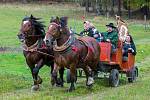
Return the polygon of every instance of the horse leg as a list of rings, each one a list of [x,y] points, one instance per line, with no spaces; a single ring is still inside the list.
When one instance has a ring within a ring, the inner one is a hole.
[[[51,83],[53,87],[56,83],[57,85],[57,74],[59,67],[55,62],[54,65],[53,71],[51,77]]]
[[[36,80],[35,79],[35,75],[33,74],[34,64],[33,65],[28,63],[27,63],[30,69],[32,74],[33,82],[34,82],[32,88],[31,86],[31,90],[36,91],[39,89],[39,85],[38,85]]]
[[[91,87],[94,82],[92,69],[88,66],[84,67],[83,69],[86,75],[87,80],[86,81],[86,85],[89,87]]]
[[[68,91],[70,92],[74,90],[75,90],[74,81],[75,83],[76,77],[76,67],[73,63],[70,67],[70,76],[71,74],[70,79],[71,84]]]
[[[49,74],[52,74],[54,67],[54,62],[51,62],[53,63],[49,63],[51,64],[47,66],[51,66],[51,73]]]
[[[32,74],[34,81],[34,85],[32,86],[32,90],[37,91],[39,88],[39,84],[43,83],[42,82],[42,78],[41,80],[40,76],[38,76],[38,75],[40,68],[43,68],[41,67],[45,64],[44,63],[43,59],[41,59],[32,70]]]
[[[39,75],[38,77],[39,70],[43,67],[44,63],[44,60],[42,58],[36,65],[34,69],[33,68],[33,73],[35,77],[35,82],[36,80],[37,84],[41,84],[42,83],[42,79],[41,79]]]
[[[60,70],[59,68],[59,74],[60,78],[58,78],[57,83],[57,85],[63,87],[64,81],[63,77],[64,73],[64,68],[63,66]]]
[[[34,82],[32,88],[31,86],[31,90],[34,90],[35,91],[39,89],[39,87],[36,81],[35,80],[35,75],[33,74],[33,70],[35,66],[34,65],[30,60],[29,61],[27,57],[26,60],[26,62],[30,69],[32,75],[33,81]]]
[[[56,86],[58,86],[59,88],[59,86],[63,87],[64,80],[63,79],[64,69],[63,66],[60,70],[59,68],[59,72],[60,78],[59,77],[56,81],[58,82],[56,82]],[[54,62],[50,64],[51,66],[51,74],[52,74],[54,67]]]

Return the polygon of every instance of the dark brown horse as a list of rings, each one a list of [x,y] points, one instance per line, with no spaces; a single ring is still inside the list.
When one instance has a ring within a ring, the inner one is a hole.
[[[32,87],[32,90],[38,90],[39,88],[39,84],[43,83],[42,82],[42,80],[38,74],[41,67],[42,68],[44,65],[51,66],[52,70],[51,71],[53,70],[54,63],[54,59],[53,52],[52,48],[48,48],[45,46],[44,45],[43,39],[45,35],[44,25],[43,25],[41,21],[38,20],[41,18],[36,18],[31,15],[30,17],[25,17],[22,21],[20,32],[19,31],[18,37],[22,43],[23,51],[23,53],[26,59],[26,62],[29,67],[31,71],[34,83]],[[64,70],[62,69],[58,72],[60,72],[60,77],[62,81],[63,82],[63,74]],[[63,87],[63,83],[61,84]],[[57,82],[59,85],[58,81]]]
[[[45,40],[46,45],[50,46],[53,45],[54,57],[55,58],[54,63],[54,69],[52,75],[52,81],[56,82],[57,76],[57,72],[61,67],[65,67],[69,69],[70,69],[71,77],[70,82],[71,80],[71,85],[68,91],[71,91],[75,89],[74,84],[76,77],[76,68],[83,68],[84,71],[86,75],[87,80],[86,83],[87,86],[92,86],[93,82],[94,84],[93,76],[93,72],[96,71],[96,68],[99,61],[100,52],[100,48],[99,45],[94,38],[90,37],[81,37],[77,39],[72,35],[71,35],[69,30],[67,26],[67,17],[60,17],[62,18],[55,17],[57,18],[52,18],[45,37],[44,42]],[[54,42],[52,45],[52,41],[54,41]]]

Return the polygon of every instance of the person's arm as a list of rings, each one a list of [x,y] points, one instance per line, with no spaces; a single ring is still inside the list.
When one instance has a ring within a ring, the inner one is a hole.
[[[118,33],[116,32],[112,33],[115,34],[111,37],[110,42],[113,44],[117,44],[118,40]]]
[[[132,54],[135,55],[136,55],[136,48],[134,43],[132,43],[131,46],[132,50]]]
[[[103,41],[105,42],[107,38],[106,33],[107,35],[107,32],[104,32],[100,34],[103,36]]]
[[[86,31],[84,30],[80,32],[80,36],[83,36]]]
[[[94,29],[93,32],[93,36],[95,39],[100,38],[100,35],[98,30],[96,29]]]

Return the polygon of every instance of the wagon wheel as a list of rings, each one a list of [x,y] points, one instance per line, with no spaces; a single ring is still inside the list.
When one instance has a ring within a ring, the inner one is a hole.
[[[80,77],[82,77],[83,70],[81,69],[78,70],[79,76]]]
[[[109,76],[109,82],[110,86],[115,87],[117,87],[119,84],[119,71],[116,69],[112,69]]]
[[[137,77],[138,77],[138,69],[139,68],[135,67],[133,69],[128,72],[128,82],[131,83],[135,82]]]
[[[70,69],[67,69],[66,75],[67,73],[66,77],[67,83],[70,83],[71,81],[71,76]],[[76,76],[75,83],[77,80],[77,75]],[[76,70],[76,75],[77,73],[77,72]]]

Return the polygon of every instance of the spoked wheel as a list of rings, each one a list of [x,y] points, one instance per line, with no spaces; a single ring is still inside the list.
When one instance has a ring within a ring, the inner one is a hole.
[[[137,77],[138,77],[138,69],[139,68],[135,67],[128,72],[128,82],[131,83],[135,82]]]
[[[80,77],[82,77],[83,70],[81,69],[78,70],[79,76]]]
[[[116,69],[112,69],[109,76],[109,82],[110,86],[115,87],[117,87],[119,84],[119,71]]]
[[[71,76],[70,69],[67,69],[67,70],[66,74],[67,73],[66,77],[67,83],[70,83],[71,81]],[[77,77],[76,75],[75,83],[77,81]],[[75,73],[77,74],[77,72]]]

